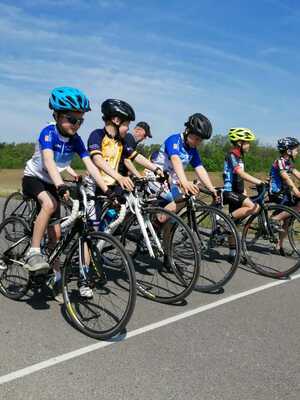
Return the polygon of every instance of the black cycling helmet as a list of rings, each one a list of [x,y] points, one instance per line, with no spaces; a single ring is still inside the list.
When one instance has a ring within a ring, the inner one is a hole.
[[[280,152],[284,152],[288,150],[291,150],[299,146],[300,144],[298,140],[298,139],[291,137],[286,137],[278,140],[277,144],[277,148]]]
[[[115,117],[119,117],[122,121],[134,121],[135,119],[135,113],[132,107],[126,102],[122,100],[116,99],[107,99],[102,103],[101,107],[101,111],[103,115],[103,119],[105,120],[109,120]]]
[[[141,121],[136,124],[136,127],[140,127],[140,128],[144,129],[146,136],[147,137],[152,138],[152,136],[149,124],[147,122]]]
[[[211,137],[212,133],[212,127],[211,123],[208,119],[207,117],[200,113],[195,113],[189,117],[187,123],[186,121],[185,125],[187,129],[187,134],[193,134],[198,136],[202,138],[203,139],[208,139]]]

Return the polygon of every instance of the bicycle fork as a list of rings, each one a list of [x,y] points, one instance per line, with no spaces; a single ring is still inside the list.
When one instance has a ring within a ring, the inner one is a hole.
[[[149,230],[151,235],[154,240],[157,247],[160,253],[163,254],[163,249],[159,240],[152,224],[152,223],[149,218],[146,218],[145,221],[141,212],[141,208],[140,204],[138,200],[132,196],[128,196],[129,204],[129,206],[131,210],[136,216],[139,224],[141,228],[142,234],[145,240],[146,246],[149,252],[149,254],[152,258],[156,258],[149,237],[147,230],[147,227]]]

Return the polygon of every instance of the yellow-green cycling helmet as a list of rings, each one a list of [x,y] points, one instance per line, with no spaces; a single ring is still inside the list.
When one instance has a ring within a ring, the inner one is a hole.
[[[250,142],[250,141],[254,141],[256,140],[256,136],[255,135],[250,129],[246,128],[239,127],[237,128],[232,128],[229,130],[228,137],[232,142],[236,142],[240,140]]]

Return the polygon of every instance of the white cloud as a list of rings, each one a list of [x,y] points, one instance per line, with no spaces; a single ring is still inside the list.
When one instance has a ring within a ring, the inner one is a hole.
[[[0,116],[2,123],[0,134],[0,141],[34,141],[39,131],[51,117],[48,108],[48,96],[53,87],[63,85],[77,86],[86,92],[91,98],[94,110],[87,115],[86,122],[81,130],[85,140],[90,131],[101,122],[99,111],[100,104],[107,97],[124,98],[135,107],[138,120],[148,120],[151,124],[155,137],[154,141],[158,142],[171,132],[182,128],[185,120],[189,114],[198,111],[205,113],[213,120],[217,132],[224,132],[224,127],[241,124],[259,128],[258,113],[268,116],[270,109],[264,100],[258,101],[256,93],[250,82],[244,81],[233,73],[225,74],[217,65],[221,62],[237,63],[272,73],[286,73],[270,64],[247,59],[210,46],[163,38],[166,43],[179,48],[187,47],[204,58],[211,58],[217,67],[210,69],[199,62],[178,61],[178,58],[165,57],[146,46],[144,53],[137,54],[124,46],[113,45],[104,35],[107,27],[103,21],[101,34],[68,34],[68,21],[53,21],[44,17],[36,18],[25,13],[21,8],[0,4],[0,35],[3,42],[7,44],[6,56],[0,59]],[[79,4],[80,0],[75,0],[75,6]],[[57,30],[58,26],[66,31]],[[163,40],[156,36],[154,40]],[[102,7],[107,2],[101,1]]]

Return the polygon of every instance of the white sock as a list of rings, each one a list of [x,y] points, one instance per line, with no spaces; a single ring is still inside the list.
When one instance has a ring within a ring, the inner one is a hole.
[[[39,247],[38,248],[36,247],[30,247],[29,252],[28,250],[28,254],[35,254],[33,253],[40,254],[41,252],[41,251]]]

